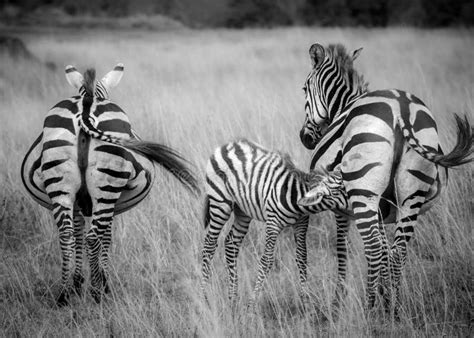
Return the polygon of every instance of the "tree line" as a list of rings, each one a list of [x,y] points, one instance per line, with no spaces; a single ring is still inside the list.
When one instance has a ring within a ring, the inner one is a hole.
[[[125,16],[136,14],[163,14],[179,20],[187,25],[197,27],[231,27],[235,28],[252,27],[267,27],[301,25],[382,27],[395,25],[423,27],[464,26],[472,26],[474,22],[474,1],[470,0],[286,0],[129,0],[97,0],[92,2],[85,0],[2,0],[3,6],[15,6],[21,9],[21,13],[28,13],[42,6],[55,6],[60,8],[70,15],[94,15]]]

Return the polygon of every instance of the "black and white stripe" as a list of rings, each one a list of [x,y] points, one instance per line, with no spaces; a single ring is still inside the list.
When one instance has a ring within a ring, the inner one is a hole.
[[[306,119],[300,135],[304,146],[314,150],[310,168],[322,168],[329,170],[340,164],[344,185],[354,214],[356,226],[363,239],[368,268],[367,306],[373,306],[378,285],[383,284],[382,290],[387,291],[389,277],[398,303],[400,277],[406,257],[406,246],[413,234],[418,215],[429,207],[440,191],[441,184],[446,178],[446,170],[439,170],[439,167],[453,167],[472,161],[473,145],[472,129],[467,120],[455,116],[458,128],[457,144],[449,154],[443,155],[439,143],[436,123],[431,113],[421,100],[409,93],[398,90],[384,90],[367,92],[367,85],[352,67],[351,58],[341,45],[325,47],[315,44],[309,49],[313,68],[306,82],[307,99],[319,102],[306,103]],[[346,256],[345,237],[347,224],[341,217],[338,222],[338,249],[344,253],[338,254],[339,268],[339,292],[345,278]],[[395,221],[397,225],[394,242],[390,249],[385,236],[383,223]],[[329,125],[321,139],[309,131],[308,120],[315,130],[322,125]],[[323,114],[311,107],[329,107]],[[387,303],[391,301],[390,292],[384,292]],[[327,69],[337,69],[335,77]],[[357,93],[353,97],[342,93]],[[329,102],[339,102],[331,106]],[[344,90],[338,91],[339,86]]]
[[[89,70],[84,73],[84,77],[72,66],[66,67],[66,75],[68,82],[79,90],[80,95],[61,101],[50,110],[44,121],[43,131],[33,144],[25,156],[21,170],[22,180],[27,190],[39,204],[53,211],[54,218],[58,228],[63,261],[62,272],[62,291],[58,299],[58,304],[66,305],[69,292],[68,285],[74,261],[76,265],[72,275],[76,292],[80,293],[82,286],[82,260],[84,236],[84,216],[91,217],[91,225],[85,237],[91,272],[91,282],[95,299],[100,300],[101,292],[108,289],[106,278],[108,259],[108,251],[111,240],[111,226],[113,217],[137,205],[150,191],[155,177],[154,162],[163,166],[180,180],[184,185],[192,190],[197,190],[197,183],[180,155],[168,147],[155,143],[139,141],[132,129],[127,116],[119,106],[108,99],[108,91],[117,85],[122,75],[123,65],[119,64],[100,81],[95,81],[95,70]]]
[[[321,45],[314,44],[310,49],[310,53],[313,67],[312,71],[308,76],[303,87],[306,99],[305,106],[306,115],[303,128],[301,129],[300,136],[305,145],[311,144],[314,149],[313,142],[319,140],[324,133],[327,126],[338,112],[350,102],[357,98],[367,91],[368,86],[363,77],[353,70],[352,66],[353,62],[360,54],[362,48],[354,51],[351,56],[347,55],[344,48],[339,45],[331,45],[325,50],[317,47]],[[332,62],[333,59],[338,59],[338,63]],[[327,93],[327,95],[322,95],[322,93]]]
[[[346,210],[347,200],[342,184],[342,178],[335,173],[321,173],[317,172],[305,173],[295,167],[287,155],[269,151],[245,139],[224,145],[216,150],[209,160],[206,171],[206,181],[205,226],[208,230],[204,242],[202,254],[202,267],[203,289],[210,278],[210,262],[216,250],[218,237],[233,211],[234,215],[234,223],[225,240],[226,263],[229,275],[229,298],[234,301],[237,291],[237,258],[241,243],[248,231],[250,220],[255,219],[266,223],[265,251],[260,261],[257,279],[252,299],[253,303],[274,260],[274,247],[278,235],[285,226],[292,226],[295,232],[296,250],[296,258],[302,290],[304,290],[307,276],[306,235],[308,224],[308,215],[329,209],[333,210],[337,209]],[[309,207],[301,205],[312,203]]]

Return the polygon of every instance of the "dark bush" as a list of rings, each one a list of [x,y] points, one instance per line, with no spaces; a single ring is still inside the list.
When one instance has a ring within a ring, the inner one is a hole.
[[[164,0],[160,1],[150,0],[99,0],[92,2],[85,0],[20,0],[12,2],[8,1],[2,3],[3,7],[16,6],[25,14],[44,6],[61,7],[68,15],[121,16],[125,16],[133,14],[161,14],[182,20],[184,24],[200,27],[218,25],[241,28],[251,26],[265,27],[282,26],[297,24],[304,24],[328,26],[368,26],[366,27],[398,25],[434,27],[463,25],[471,27],[474,23],[474,2],[470,0],[345,0],[191,0]]]
[[[275,2],[271,0],[248,0],[244,1],[240,0],[234,0],[230,2],[229,8],[231,14],[226,22],[226,26],[238,28],[260,26],[268,27],[289,25],[292,23],[290,18],[287,13],[284,12],[281,7],[275,5]]]

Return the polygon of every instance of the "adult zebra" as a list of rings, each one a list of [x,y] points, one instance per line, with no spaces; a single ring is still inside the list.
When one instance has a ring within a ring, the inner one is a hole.
[[[357,228],[363,240],[368,267],[367,305],[370,309],[374,303],[377,286],[382,283],[385,302],[390,304],[391,296],[387,289],[390,272],[396,311],[398,305],[400,276],[406,259],[406,246],[413,234],[418,215],[430,207],[432,201],[438,196],[441,186],[447,180],[447,168],[457,166],[472,161],[473,145],[473,131],[468,121],[455,115],[458,129],[457,142],[450,154],[443,155],[439,142],[436,123],[431,113],[421,100],[407,92],[396,90],[382,90],[369,92],[366,83],[353,67],[353,60],[360,54],[360,49],[349,55],[341,44],[325,47],[314,43],[309,52],[313,68],[306,80],[304,88],[306,99],[305,107],[306,113],[305,123],[300,133],[302,143],[309,149],[314,149],[310,168],[320,167],[329,170],[340,164],[343,180],[354,215]],[[347,270],[346,239],[349,222],[342,216],[337,216],[338,275],[337,300],[341,294]],[[385,236],[383,223],[398,221],[393,245],[389,248]],[[440,165],[446,170],[439,170]]]
[[[327,210],[333,210],[344,213],[347,208],[347,199],[340,174],[314,171],[306,173],[296,168],[287,155],[269,151],[258,145],[244,139],[226,144],[216,149],[213,155],[209,159],[206,171],[206,192],[204,212],[204,224],[208,231],[205,237],[202,253],[202,283],[204,294],[210,275],[210,263],[217,247],[217,239],[225,224],[234,212],[234,224],[225,239],[225,254],[229,280],[229,299],[234,302],[237,292],[238,281],[236,265],[240,246],[248,231],[250,222],[254,219],[265,222],[265,249],[259,265],[256,283],[249,307],[253,307],[268,272],[273,264],[276,239],[284,227],[293,226],[296,245],[296,260],[298,268],[302,295],[306,295],[307,265],[306,236],[308,225],[308,215]],[[311,206],[303,206],[299,203],[311,204]]]
[[[102,291],[108,292],[107,276],[108,252],[111,241],[111,226],[113,217],[133,207],[146,197],[150,190],[155,177],[154,162],[160,164],[177,178],[190,190],[197,190],[197,182],[187,167],[183,158],[173,150],[163,145],[138,140],[124,111],[109,99],[108,92],[118,84],[123,74],[123,65],[119,64],[100,81],[95,81],[95,69],[89,69],[83,75],[71,66],[66,67],[66,77],[69,83],[79,90],[79,94],[56,104],[49,112],[44,121],[43,131],[30,148],[23,161],[21,169],[22,180],[27,190],[39,204],[53,211],[53,215],[59,231],[59,237],[62,256],[62,290],[56,302],[60,305],[67,304],[70,292],[68,285],[75,253],[75,268],[72,275],[75,292],[80,295],[84,279],[82,273],[84,229],[85,223],[84,217],[91,217],[91,225],[85,237],[87,246],[91,273],[92,294],[96,302],[100,301]]]

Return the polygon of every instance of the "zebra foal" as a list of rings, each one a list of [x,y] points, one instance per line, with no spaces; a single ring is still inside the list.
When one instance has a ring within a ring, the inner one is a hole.
[[[148,195],[154,181],[154,163],[160,164],[177,178],[190,190],[197,190],[197,183],[182,157],[173,150],[163,145],[138,140],[123,109],[108,99],[109,91],[119,83],[123,73],[123,65],[119,64],[100,81],[95,81],[95,69],[89,69],[83,75],[71,66],[66,67],[66,78],[71,85],[79,90],[79,94],[56,104],[49,112],[44,121],[43,131],[30,148],[23,161],[21,169],[22,180],[27,190],[39,204],[53,211],[54,219],[59,231],[59,238],[62,257],[62,288],[57,300],[58,305],[67,305],[70,292],[68,284],[72,273],[73,285],[76,293],[81,294],[84,278],[82,273],[84,237],[86,242],[91,273],[92,295],[97,302],[101,300],[102,291],[108,292],[107,276],[108,252],[111,241],[111,228],[113,217],[135,206]],[[84,217],[91,217],[90,228],[84,236],[85,221]],[[75,263],[74,271],[71,267]]]
[[[274,261],[274,250],[277,237],[285,226],[293,226],[296,245],[296,261],[299,271],[299,277],[302,291],[306,290],[307,266],[306,236],[309,215],[326,210],[347,210],[347,199],[342,184],[342,179],[339,175],[313,171],[307,174],[296,168],[287,155],[269,151],[247,140],[239,140],[225,145],[217,149],[209,159],[206,171],[206,192],[204,212],[204,225],[208,230],[204,240],[204,246],[202,252],[202,283],[204,293],[210,277],[210,263],[217,247],[217,238],[233,212],[234,216],[234,223],[225,239],[225,255],[229,281],[229,297],[231,301],[235,300],[238,288],[237,259],[241,244],[248,231],[250,221],[254,219],[265,222],[265,248],[259,264],[257,278],[250,304],[253,306],[267,274]]]

